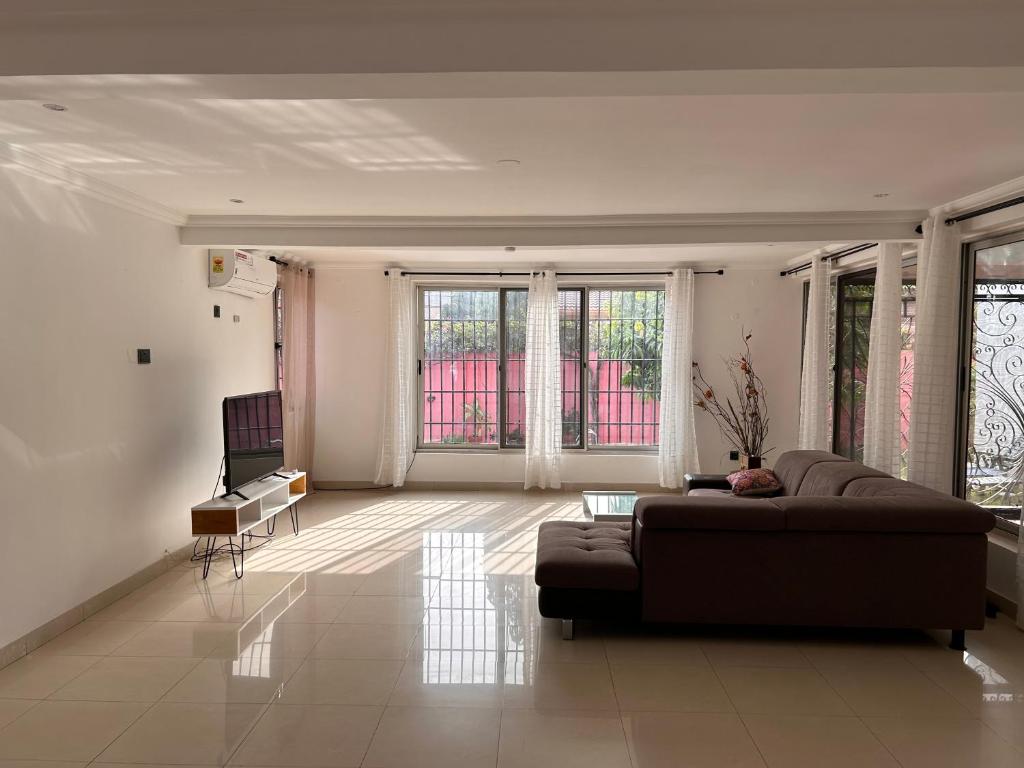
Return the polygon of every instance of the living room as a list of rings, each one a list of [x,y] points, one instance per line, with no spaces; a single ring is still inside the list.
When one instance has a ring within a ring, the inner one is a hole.
[[[302,3],[300,8],[245,0],[179,5],[42,0],[13,4],[0,31],[0,243],[5,269],[1,438],[5,495],[0,598],[0,768],[52,765],[337,766],[1024,766],[1024,636],[1018,628],[1024,412],[1019,381],[1024,251],[1024,16],[1017,2],[807,2],[473,3]]]

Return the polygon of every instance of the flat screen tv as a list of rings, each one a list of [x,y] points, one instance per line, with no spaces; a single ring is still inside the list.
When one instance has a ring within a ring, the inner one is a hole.
[[[225,495],[233,493],[246,484],[266,477],[282,469],[284,465],[284,449],[281,392],[276,390],[224,398],[223,404],[223,419],[225,458]]]

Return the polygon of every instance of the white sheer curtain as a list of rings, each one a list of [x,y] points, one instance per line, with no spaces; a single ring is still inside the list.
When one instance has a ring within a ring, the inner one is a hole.
[[[684,474],[700,472],[694,421],[694,401],[692,389],[692,332],[693,322],[694,276],[692,269],[676,270],[666,278],[666,299],[663,336],[659,430],[659,484],[667,489],[681,487]]]
[[[280,269],[278,279],[283,295],[282,359],[283,363],[283,431],[286,467],[307,471],[307,487],[312,488],[315,423],[316,390],[315,385],[315,286],[313,270],[300,267],[291,266]]]
[[[865,399],[864,430],[864,464],[897,477],[900,471],[900,394],[902,275],[902,243],[885,243],[880,246],[872,303]]]
[[[529,283],[525,353],[524,387],[525,394],[525,488],[560,488],[561,433],[562,429],[560,341],[559,336],[559,300],[556,275],[552,270],[531,276]]]
[[[414,287],[409,276],[401,276],[399,270],[391,269],[389,277],[389,322],[386,354],[385,407],[381,439],[381,448],[375,483],[398,487],[404,484],[408,468],[413,460],[415,447],[416,403],[415,397],[417,328],[416,324]]]
[[[805,333],[802,369],[798,445],[799,449],[828,450],[828,405],[829,399],[828,340],[830,317],[830,263],[815,256],[812,260]]]
[[[960,228],[958,224],[945,225],[945,215],[935,215],[923,222],[924,237],[917,264],[917,277],[913,391],[911,403],[908,474],[911,481],[947,493],[952,492],[953,486],[959,322],[960,282]]]

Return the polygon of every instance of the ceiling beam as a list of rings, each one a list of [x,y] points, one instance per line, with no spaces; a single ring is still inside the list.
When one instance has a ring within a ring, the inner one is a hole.
[[[409,99],[575,97],[741,96],[746,95],[887,94],[1024,93],[1024,66],[1012,67],[988,67],[730,70],[635,72],[525,72],[346,74],[148,75],[37,75],[0,77],[0,100],[59,101],[98,99]]]
[[[486,218],[408,218],[370,217],[364,218],[245,216],[191,216],[179,230],[181,244],[225,247],[238,246],[276,248],[303,247],[362,247],[366,248],[421,247],[481,247],[524,246],[542,247],[778,243],[874,241],[909,241],[921,238],[914,230],[925,215],[923,211],[890,212],[835,212],[701,215]]]
[[[7,76],[77,74],[266,74],[510,72],[608,72],[939,67],[1000,67],[1024,65],[1020,34],[1024,24],[1024,5],[1017,0],[632,0],[435,0],[299,0],[287,3],[258,0],[5,0],[0,36],[0,72]]]

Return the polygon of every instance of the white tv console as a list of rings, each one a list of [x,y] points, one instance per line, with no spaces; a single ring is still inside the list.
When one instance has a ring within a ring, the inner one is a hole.
[[[267,522],[268,534],[272,534],[276,525],[276,517],[281,511],[289,510],[294,534],[299,534],[298,502],[307,495],[306,473],[302,471],[281,472],[238,488],[236,493],[210,499],[191,508],[192,535],[199,538],[206,537],[206,546],[203,557],[203,579],[207,577],[212,559],[217,550],[216,538],[227,536],[236,577],[240,579],[244,572],[245,538],[247,534],[251,544],[254,528]],[[231,537],[239,537],[239,544],[232,543]],[[236,550],[240,556],[237,562],[235,556]]]

